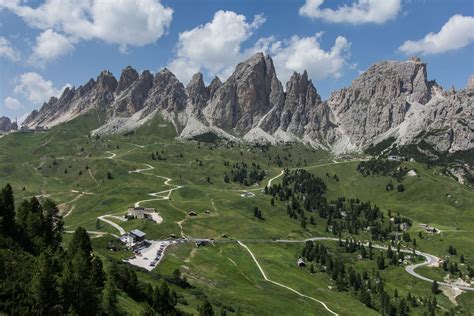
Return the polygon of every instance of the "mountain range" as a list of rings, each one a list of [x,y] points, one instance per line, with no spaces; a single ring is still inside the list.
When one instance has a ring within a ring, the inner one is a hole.
[[[51,127],[71,120],[89,111],[101,111],[106,113],[106,121],[92,134],[112,134],[125,133],[136,129],[158,115],[172,123],[179,138],[188,139],[210,132],[229,140],[276,144],[291,142],[299,142],[329,150],[336,154],[360,152],[381,144],[387,147],[415,146],[418,151],[431,155],[435,152],[455,152],[472,150],[474,146],[473,136],[474,126],[473,112],[474,90],[474,77],[471,77],[466,88],[462,90],[445,90],[427,76],[427,65],[415,56],[406,61],[385,61],[375,64],[353,81],[350,86],[333,92],[327,100],[322,100],[307,73],[294,73],[284,87],[277,77],[272,59],[260,52],[237,65],[231,76],[224,83],[216,76],[209,85],[205,84],[201,73],[195,74],[187,85],[183,85],[170,70],[164,69],[153,75],[148,69],[140,73],[128,65],[117,80],[109,71],[103,71],[96,80],[90,79],[84,86],[66,88],[59,98],[53,97],[38,110],[33,111],[22,124],[29,127],[42,126]]]

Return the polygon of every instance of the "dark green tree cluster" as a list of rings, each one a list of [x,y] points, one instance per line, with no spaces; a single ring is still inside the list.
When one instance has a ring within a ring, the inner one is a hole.
[[[452,262],[448,259],[444,259],[446,260],[443,260],[442,267],[445,272],[449,272],[452,276],[457,276],[461,278],[462,278],[463,274],[461,270],[460,271],[459,266],[457,262]],[[474,270],[473,272],[469,264],[467,267],[467,269],[469,277],[473,277],[474,275]]]
[[[66,250],[62,249],[61,244],[63,222],[55,203],[47,199],[42,203],[34,197],[27,201],[22,201],[15,213],[14,199],[11,186],[6,185],[0,195],[0,312],[15,315],[60,315],[65,314],[88,315],[97,315],[102,313],[101,304],[105,278],[100,259],[94,255],[88,234],[83,228],[77,228]]]
[[[156,152],[152,152],[151,155],[151,159],[154,160],[162,161],[166,160],[166,157],[162,156],[163,152],[163,150],[160,154],[157,150]]]
[[[244,162],[237,162],[232,165],[230,173],[230,176],[226,174],[224,176],[224,181],[229,183],[229,179],[234,182],[237,182],[243,185],[248,186],[261,182],[265,178],[266,174],[264,170],[262,170],[259,164],[252,163],[250,166]],[[230,166],[230,163],[225,160],[224,165]]]
[[[397,161],[393,161],[382,159],[372,159],[367,161],[361,161],[358,165],[356,169],[364,176],[374,175],[393,176],[398,179],[398,170],[401,163]]]
[[[317,213],[320,218],[326,220],[326,230],[333,233],[334,235],[339,236],[344,232],[351,234],[357,234],[362,230],[369,230],[374,240],[387,240],[396,238],[395,232],[400,231],[400,224],[406,223],[409,227],[412,223],[409,219],[398,216],[396,222],[386,221],[383,213],[377,205],[373,205],[369,202],[363,202],[356,198],[346,199],[345,197],[341,197],[335,200],[328,201],[325,196],[327,188],[325,182],[320,178],[302,169],[291,171],[286,169],[281,184],[273,184],[271,187],[263,189],[265,193],[272,196],[273,200],[277,199],[287,204],[287,213],[290,218],[299,219],[303,222],[307,220],[306,212]]]
[[[134,270],[130,266],[123,264],[113,264],[113,276],[117,288],[125,292],[129,296],[137,302],[142,302],[146,304],[151,315],[183,315],[176,307],[178,299],[174,290],[169,287],[168,283],[164,281],[159,285],[153,287],[150,283],[139,280]],[[184,288],[190,286],[184,278],[182,278],[179,272],[174,272],[172,282]]]
[[[337,291],[349,291],[365,305],[379,312],[383,315],[408,315],[412,308],[424,307],[426,315],[433,315],[436,308],[436,298],[430,298],[416,297],[408,293],[406,297],[399,297],[397,293],[392,298],[384,288],[384,281],[381,277],[379,271],[375,270],[369,271],[365,270],[361,273],[346,265],[340,257],[331,253],[329,248],[318,242],[308,241],[300,254],[309,262],[311,262],[310,269],[311,274],[317,271],[326,273],[334,283]],[[339,245],[345,248],[347,252],[355,252],[358,248],[361,252],[367,254],[363,257],[376,258],[372,254],[372,247],[369,243],[368,255],[366,247],[352,240],[344,242],[340,241]],[[382,256],[377,256],[377,264],[381,265]]]
[[[451,245],[448,248],[448,254],[451,255],[455,256],[457,255],[457,251],[456,248]]]
[[[259,219],[263,219],[263,216],[261,210],[256,206],[255,206],[253,211],[254,217],[258,218]]]

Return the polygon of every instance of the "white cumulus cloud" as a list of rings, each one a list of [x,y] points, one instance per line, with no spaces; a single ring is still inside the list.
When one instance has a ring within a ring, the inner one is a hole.
[[[19,76],[18,81],[14,89],[14,93],[25,98],[35,105],[39,105],[44,102],[48,101],[50,97],[54,96],[58,97],[62,92],[68,85],[64,86],[63,88],[59,89],[54,86],[53,82],[49,80],[45,80],[40,74],[33,72],[29,72],[23,74]]]
[[[446,22],[438,33],[428,33],[423,39],[416,41],[407,40],[399,48],[400,51],[406,54],[413,54],[417,53],[426,54],[437,54],[462,48],[474,42],[474,17],[458,15],[454,15]]]
[[[345,37],[339,36],[336,39],[333,46],[329,50],[324,50],[320,45],[320,39],[323,33],[317,33],[313,36],[305,37],[293,36],[289,41],[276,41],[272,38],[260,39],[254,49],[263,51],[269,53],[273,59],[277,74],[284,85],[287,82],[293,72],[297,72],[301,73],[305,70],[307,70],[309,77],[315,80],[321,80],[329,77],[338,78],[341,76],[350,54],[350,44]]]
[[[4,57],[10,60],[15,62],[20,60],[20,55],[19,51],[12,46],[9,40],[4,37],[0,36],[0,57]]]
[[[74,47],[71,41],[66,37],[50,29],[48,29],[39,35],[36,40],[36,44],[33,49],[33,53],[30,58],[30,62],[34,64],[38,64],[41,66],[45,64],[50,61],[54,60],[61,56],[68,54],[74,50]]]
[[[395,18],[401,10],[401,0],[359,0],[355,1],[350,5],[343,5],[339,6],[335,9],[327,8],[321,8],[325,0],[306,0],[305,4],[299,9],[299,14],[314,19],[320,19],[334,23],[341,23],[360,24],[369,23],[382,24]]]
[[[15,98],[10,97],[6,97],[4,101],[5,106],[11,110],[17,110],[21,108],[22,106],[19,100]]]
[[[241,53],[241,45],[252,35],[254,30],[258,28],[265,22],[265,18],[261,15],[256,15],[252,21],[248,22],[244,16],[231,11],[221,11],[215,13],[212,21],[189,30],[180,33],[177,48],[177,52],[175,58],[170,62],[168,66],[182,81],[187,82],[193,74],[199,71],[205,71],[211,75],[220,75],[225,79],[230,73],[237,62],[241,61],[246,56]]]
[[[341,76],[350,54],[350,43],[342,36],[337,37],[332,47],[325,49],[321,47],[320,40],[323,32],[317,33],[313,36],[301,37],[295,35],[289,39],[279,40],[274,36],[260,38],[250,47],[246,49],[241,48],[245,44],[253,33],[266,19],[262,16],[257,14],[251,22],[246,20],[246,17],[231,11],[217,11],[211,21],[180,34],[175,58],[168,64],[168,68],[184,83],[188,82],[194,73],[201,71],[209,78],[217,75],[224,80],[232,73],[238,63],[245,60],[257,52],[264,52],[272,57],[279,79],[285,84],[293,72],[302,72],[306,69],[312,79],[319,80],[330,77],[337,78]]]
[[[52,29],[57,32],[79,40],[99,39],[106,42],[120,45],[122,50],[126,50],[127,46],[142,46],[155,42],[166,33],[172,20],[173,9],[162,5],[160,0],[47,0],[37,7],[29,6],[23,1],[17,0],[0,0],[0,6],[10,10],[19,16],[30,26],[42,30]]]

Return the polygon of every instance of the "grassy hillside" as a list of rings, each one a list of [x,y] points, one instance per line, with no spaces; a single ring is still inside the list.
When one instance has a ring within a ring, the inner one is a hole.
[[[466,257],[466,264],[474,265],[474,191],[441,174],[437,168],[418,163],[404,163],[408,169],[416,169],[417,176],[403,178],[404,192],[386,190],[386,184],[397,180],[387,176],[363,176],[356,169],[358,161],[335,162],[329,153],[295,144],[278,147],[228,143],[209,137],[192,141],[177,140],[175,126],[158,117],[136,131],[122,135],[91,137],[89,133],[103,122],[103,114],[90,113],[46,132],[30,134],[15,133],[0,139],[0,177],[3,183],[11,183],[19,200],[36,195],[52,198],[60,205],[68,231],[82,225],[86,230],[118,234],[116,229],[104,222],[98,222],[97,217],[106,214],[124,215],[128,207],[141,200],[153,199],[150,193],[164,191],[177,186],[183,187],[172,192],[169,200],[144,201],[140,206],[155,207],[163,218],[161,225],[145,220],[120,221],[110,218],[127,231],[137,228],[143,230],[149,239],[165,239],[172,235],[214,239],[216,243],[199,249],[192,243],[169,248],[163,262],[151,273],[137,270],[139,278],[154,283],[171,276],[174,269],[179,268],[190,284],[190,288],[175,287],[180,296],[179,309],[194,314],[203,297],[207,297],[216,309],[225,308],[230,314],[295,315],[323,315],[328,312],[319,303],[299,296],[286,289],[265,281],[248,252],[234,241],[241,240],[247,243],[271,279],[326,302],[329,307],[342,315],[376,314],[349,291],[339,292],[332,288],[333,282],[324,274],[311,275],[308,270],[297,268],[296,262],[303,244],[292,245],[251,242],[256,240],[301,239],[317,236],[332,236],[326,229],[326,221],[314,214],[316,223],[302,228],[300,221],[288,217],[285,203],[277,201],[271,206],[271,197],[262,192],[269,179],[279,175],[283,168],[304,168],[322,178],[328,186],[327,199],[334,199],[341,196],[358,198],[379,205],[384,213],[399,213],[414,221],[408,233],[417,240],[417,248],[438,256],[446,256],[450,244]],[[405,295],[409,292],[426,297],[430,296],[429,284],[407,274],[403,267],[393,267],[382,271],[387,290]],[[262,182],[247,186],[233,181],[225,182],[225,175],[231,175],[234,163],[257,164],[266,174]],[[110,235],[93,239],[94,247],[106,261],[116,261],[131,256],[128,251],[111,252],[106,250],[107,242],[116,239]],[[144,305],[121,293],[119,300],[120,307],[129,314],[139,314]],[[457,296],[460,312],[465,313],[473,306],[471,293]],[[351,257],[340,254],[347,263],[362,269],[374,269],[374,263],[361,263]],[[421,231],[418,223],[427,223],[440,229],[442,233],[431,236]],[[441,309],[456,307],[446,296],[436,295]],[[262,211],[262,219],[256,218],[253,211],[256,206]],[[134,170],[148,168],[147,164],[154,168],[140,173],[129,173]],[[246,190],[254,193],[255,197],[240,197]],[[420,273],[433,274],[433,268],[425,268]],[[414,309],[413,314],[422,314],[422,309]],[[361,234],[360,239],[366,240],[369,235]],[[334,243],[332,252],[340,253]],[[273,183],[280,183],[282,179],[277,177]],[[171,179],[167,186],[163,177]],[[198,216],[188,215],[192,209]]]

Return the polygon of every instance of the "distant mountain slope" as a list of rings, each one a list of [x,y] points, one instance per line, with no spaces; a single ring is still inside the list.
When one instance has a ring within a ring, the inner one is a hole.
[[[124,69],[118,81],[109,71],[103,71],[97,78],[76,89],[66,89],[59,99],[53,97],[37,111],[33,111],[24,123],[31,127],[37,125],[53,126],[70,120],[92,109],[106,111],[106,123],[94,132],[99,134],[122,133],[133,130],[147,122],[158,113],[174,125],[178,137],[187,138],[210,132],[229,139],[271,143],[300,142],[330,150],[337,154],[349,152],[361,152],[375,144],[387,141],[387,145],[416,145],[422,142],[434,151],[451,152],[470,150],[474,148],[473,138],[474,122],[473,117],[474,81],[471,77],[466,89],[445,91],[434,81],[428,81],[426,64],[414,57],[407,61],[384,61],[374,65],[352,82],[351,86],[332,93],[328,101],[323,101],[306,72],[293,74],[284,89],[276,74],[272,59],[260,53],[237,65],[233,74],[223,83],[217,76],[207,87],[201,73],[195,74],[186,88],[167,68],[154,75],[146,70],[139,74],[130,66]]]
[[[18,127],[16,122],[15,121],[11,121],[8,117],[2,116],[0,118],[0,132],[8,132],[14,130],[16,130]]]

